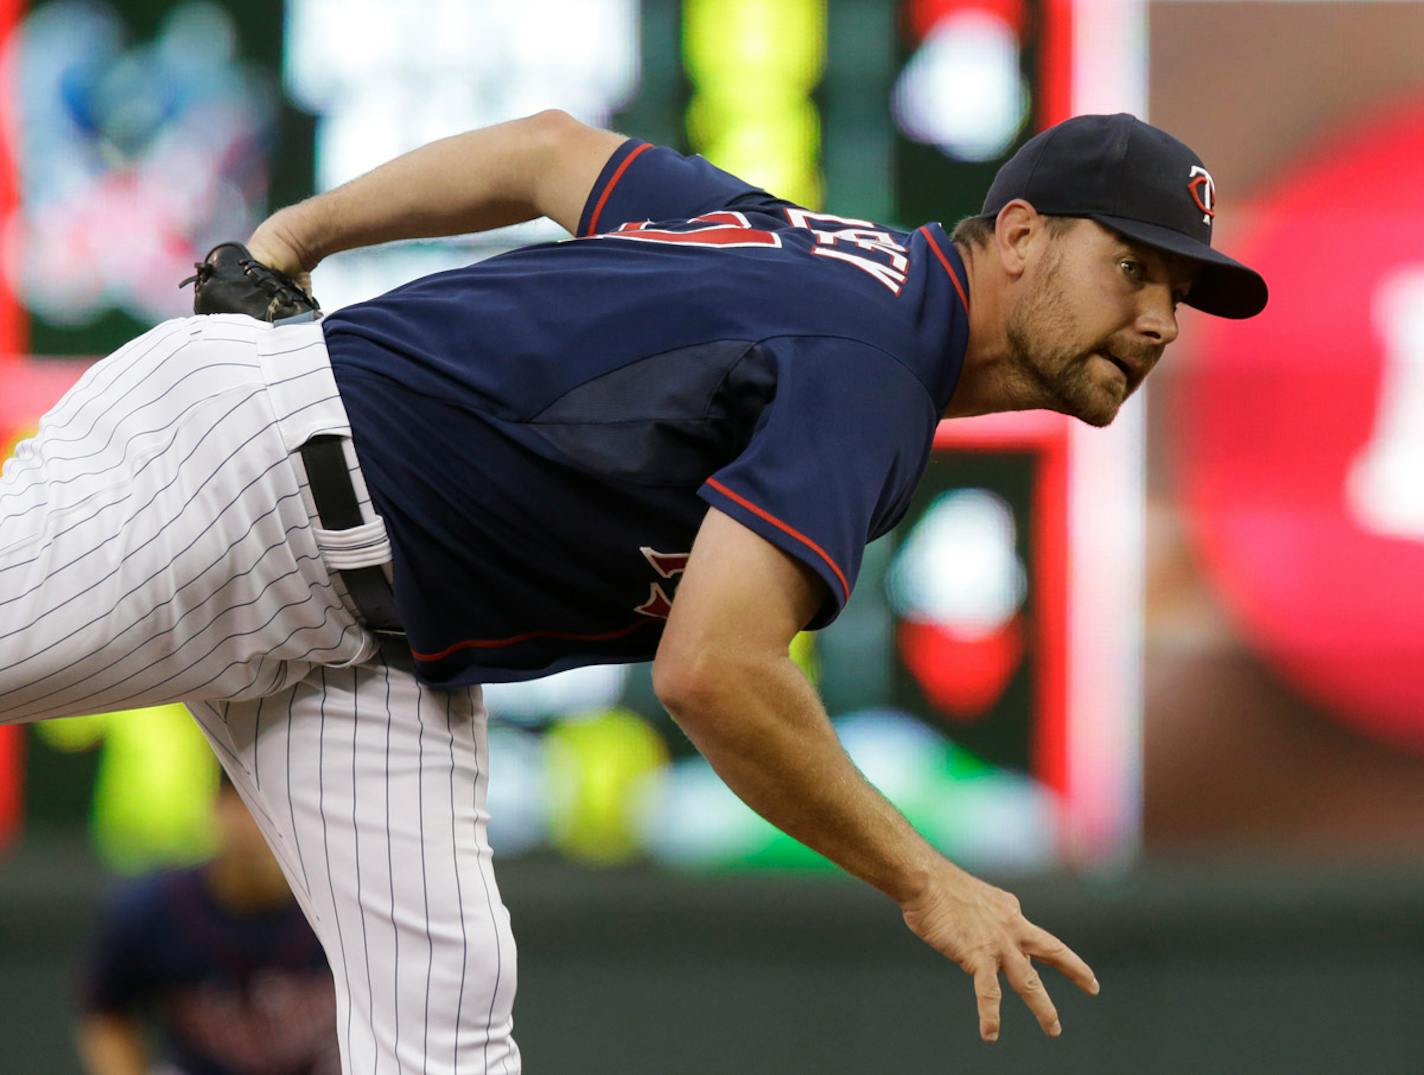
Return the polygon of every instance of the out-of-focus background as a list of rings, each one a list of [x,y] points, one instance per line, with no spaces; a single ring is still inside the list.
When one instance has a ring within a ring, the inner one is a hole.
[[[1105,432],[1039,413],[947,424],[906,523],[871,548],[857,593],[840,621],[796,649],[860,766],[948,855],[1019,893],[1028,912],[1092,962],[1105,990],[1091,1003],[1050,980],[1067,1032],[1050,1044],[1011,998],[1003,1042],[978,1044],[969,982],[903,931],[893,907],[758,821],[725,790],[656,704],[645,668],[595,668],[487,692],[493,716],[492,839],[522,948],[517,1028],[530,1072],[1424,1072],[1424,221],[1424,3],[1195,0],[62,0],[0,0],[0,458],[89,363],[190,302],[174,285],[213,242],[246,235],[268,210],[337,184],[421,142],[548,107],[693,152],[805,206],[906,227],[975,213],[996,167],[1038,129],[1078,112],[1134,111],[1198,150],[1215,179],[1216,244],[1263,271],[1273,292],[1265,315],[1240,324],[1183,311],[1182,334],[1143,395]],[[132,874],[199,861],[212,850],[216,762],[182,710],[159,710],[0,729],[0,1071],[77,1072],[71,1034],[83,953],[105,896]],[[563,234],[547,220],[498,233],[353,251],[317,269],[314,290],[329,310],[429,272]]]

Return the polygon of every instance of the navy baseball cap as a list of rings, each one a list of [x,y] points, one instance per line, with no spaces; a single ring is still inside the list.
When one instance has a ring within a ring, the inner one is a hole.
[[[1187,146],[1166,133],[1124,112],[1114,115],[1085,115],[1066,120],[1032,137],[999,170],[985,200],[981,215],[992,218],[1012,199],[1022,198],[1043,214],[1086,217],[1145,245],[1198,262],[1201,271],[1184,302],[1202,311],[1227,318],[1247,318],[1260,313],[1268,301],[1268,288],[1259,273],[1211,248],[1212,223],[1215,213],[1215,183],[1199,157]]]

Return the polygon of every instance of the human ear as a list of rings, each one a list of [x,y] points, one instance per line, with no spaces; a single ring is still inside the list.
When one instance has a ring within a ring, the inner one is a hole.
[[[1042,218],[1030,204],[1020,199],[1015,199],[1006,204],[1000,211],[996,219],[994,245],[1004,271],[1012,278],[1017,279],[1026,271],[1033,240],[1042,223]]]

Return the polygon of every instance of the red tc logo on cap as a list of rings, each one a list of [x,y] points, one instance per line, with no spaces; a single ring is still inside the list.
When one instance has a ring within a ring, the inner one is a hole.
[[[1196,206],[1203,214],[1203,223],[1210,224],[1214,216],[1215,194],[1214,180],[1206,169],[1199,165],[1194,165],[1189,172],[1188,190]]]

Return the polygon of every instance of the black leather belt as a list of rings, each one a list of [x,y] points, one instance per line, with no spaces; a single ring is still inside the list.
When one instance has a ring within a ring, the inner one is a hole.
[[[354,529],[364,524],[339,435],[317,435],[299,448],[306,469],[311,491],[323,528],[335,531]],[[343,570],[338,572],[366,626],[372,630],[386,633],[403,634],[390,583],[380,566]]]

